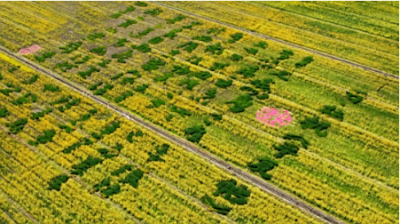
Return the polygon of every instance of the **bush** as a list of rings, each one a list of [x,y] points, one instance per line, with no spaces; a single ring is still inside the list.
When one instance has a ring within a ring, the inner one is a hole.
[[[253,45],[256,47],[259,47],[263,49],[267,49],[266,48],[268,45],[269,44],[263,41],[261,41]]]
[[[11,113],[5,108],[0,108],[0,118],[2,118],[7,116]]]
[[[217,35],[221,33],[221,32],[225,32],[227,30],[224,28],[219,29],[217,28],[211,28],[211,29],[207,31],[207,34],[215,33],[215,35]]]
[[[34,75],[34,76],[29,79],[29,80],[21,82],[24,84],[32,84],[37,81],[37,79],[40,77],[38,75]],[[0,76],[0,81],[2,78],[1,77],[1,73]]]
[[[194,73],[194,76],[199,79],[204,80],[208,79],[208,78],[212,77],[212,74],[210,72],[206,71],[202,71]]]
[[[267,157],[265,157],[257,160],[259,161],[256,163],[252,163],[248,164],[248,168],[253,172],[258,172],[262,178],[266,180],[270,180],[272,177],[273,176],[265,172],[267,172],[275,168],[279,164],[275,161],[274,161]]]
[[[112,61],[110,59],[107,59],[103,60],[104,61],[98,63],[98,65],[105,68],[107,64],[108,64]]]
[[[99,191],[101,188],[110,186],[111,181],[110,178],[108,178],[103,180],[98,184],[94,185],[94,189],[97,191]]]
[[[276,76],[282,80],[287,81],[289,80],[289,75],[290,77],[291,73],[286,71],[281,71],[277,72],[274,72],[270,74]]]
[[[151,44],[156,44],[161,43],[164,39],[161,37],[155,37],[151,39],[147,42]]]
[[[356,94],[354,94],[350,92],[346,92],[347,96],[347,97],[353,104],[357,104],[361,102],[362,102],[363,98],[363,97]]]
[[[230,86],[231,86],[233,81],[232,80],[228,80],[218,79],[216,83],[215,84],[217,87],[222,88],[226,88]]]
[[[136,70],[128,70],[127,73],[134,75],[138,77],[141,77],[141,74]]]
[[[202,137],[206,132],[205,128],[201,125],[197,126],[193,126],[184,130],[185,135],[187,136],[187,140],[191,141],[192,142],[199,143]]]
[[[156,16],[163,12],[164,11],[159,8],[155,8],[157,9],[149,10],[148,10],[143,13],[148,14],[154,16]]]
[[[54,86],[50,84],[45,84],[44,87],[43,92],[49,91],[52,92],[59,92],[61,91],[59,87],[58,86]]]
[[[344,113],[342,110],[336,108],[336,106],[332,106],[326,105],[321,109],[319,110],[321,113],[326,114],[337,119],[341,121],[343,121]]]
[[[139,187],[138,186],[138,181],[142,178],[144,173],[139,169],[131,171],[131,173],[126,176],[125,179],[121,180],[119,180],[119,182],[124,183],[126,183],[130,185],[135,188]]]
[[[183,49],[190,53],[195,49],[196,49],[198,45],[199,44],[192,41],[189,41],[189,42],[179,45],[178,48],[185,48]]]
[[[153,58],[149,60],[146,64],[142,65],[142,69],[146,70],[144,71],[149,71],[149,72],[153,70],[157,70],[159,67],[160,66],[164,66],[165,64],[165,62],[160,59],[156,58],[158,59],[156,59]]]
[[[76,61],[75,64],[83,64],[87,62],[90,58],[88,55],[86,56],[80,61]]]
[[[99,46],[99,47],[91,49],[90,52],[94,53],[98,55],[102,56],[106,53],[107,49],[105,46]]]
[[[213,119],[218,121],[222,120],[222,115],[216,114],[212,114],[210,115],[214,118]]]
[[[277,158],[281,158],[285,156],[286,155],[292,155],[297,156],[297,153],[299,149],[299,147],[293,144],[286,142],[283,143],[285,144],[278,146],[275,145],[274,148],[279,151],[279,152],[274,155],[276,159]]]
[[[243,48],[247,51],[246,52],[254,55],[258,53],[258,49],[252,48]]]
[[[180,108],[176,106],[173,106],[171,109],[171,111],[179,114],[183,117],[186,116],[190,116],[191,114],[190,112],[183,108]]]
[[[89,70],[82,72],[80,72],[78,73],[80,77],[83,77],[81,78],[86,79],[87,76],[92,76],[90,75],[94,72],[98,72],[101,70],[95,67],[90,67]]]
[[[231,101],[228,101],[227,104],[234,104],[234,106],[230,108],[231,112],[235,113],[239,113],[244,111],[247,107],[249,107],[253,105],[252,101],[252,97],[248,94],[244,95],[239,96],[235,99]]]
[[[69,178],[69,176],[64,174],[57,176],[51,179],[49,183],[49,188],[47,189],[51,190],[55,190],[60,191],[61,187],[62,184],[66,182]]]
[[[138,46],[132,45],[132,48],[135,49],[136,49],[141,52],[146,53],[151,51],[151,49],[148,44],[144,43]]]
[[[182,85],[186,85],[186,87],[185,88],[189,90],[192,90],[195,86],[199,84],[200,83],[196,80],[193,80],[189,78],[185,80],[182,80],[179,85],[181,86]]]
[[[167,23],[169,24],[173,24],[182,20],[185,18],[186,18],[186,16],[180,15],[179,15],[173,19],[167,19]]]
[[[43,53],[42,56],[35,55],[34,57],[37,61],[41,63],[43,62],[48,58],[50,58],[55,55],[55,52],[45,52],[47,53]]]
[[[148,87],[148,85],[146,84],[142,84],[144,85],[138,86],[135,88],[134,87],[134,91],[142,93],[146,92],[145,91]]]
[[[115,98],[115,102],[118,103],[122,102],[122,101],[131,96],[133,96],[133,93],[129,91],[127,92],[126,92]]]
[[[232,204],[234,204],[243,205],[247,203],[247,199],[250,195],[251,193],[247,188],[247,186],[237,186],[237,182],[235,180],[231,180],[227,181],[223,180],[216,185],[218,189],[216,189],[218,190],[212,194],[215,196],[221,196]]]
[[[116,75],[112,77],[111,76],[111,80],[116,80],[123,76],[123,73],[120,73]]]
[[[300,121],[300,122],[302,129],[315,129],[316,134],[321,137],[326,137],[328,133],[327,134],[327,129],[331,126],[330,123],[326,122],[320,122],[318,117],[311,118],[307,117],[302,121]],[[321,132],[324,131],[325,129],[325,132]]]
[[[137,21],[129,19],[125,19],[127,20],[123,23],[122,23],[119,25],[117,26],[120,27],[127,28],[129,26],[137,23]]]
[[[115,194],[118,194],[120,191],[121,190],[119,185],[117,184],[110,186],[103,190],[102,191],[103,195],[107,198]]]
[[[169,78],[173,76],[173,73],[171,72],[169,73],[164,73],[164,75],[162,76],[158,76],[154,78],[154,81],[157,82],[164,82],[168,80]]]
[[[243,86],[239,89],[243,91],[247,91],[251,92],[248,94],[251,96],[258,95],[259,92],[256,90],[248,86]]]
[[[138,1],[139,2],[135,2],[135,6],[136,5],[140,7],[147,7],[148,5],[148,4],[144,2]]]
[[[175,29],[171,31],[170,32],[163,35],[163,37],[167,37],[171,39],[172,40],[178,35],[175,33],[178,33],[182,31],[182,29]]]
[[[54,129],[49,130],[45,131],[44,130],[44,135],[39,135],[36,139],[36,141],[29,141],[28,144],[36,146],[40,144],[45,144],[52,141],[52,139],[55,135],[56,133]]]
[[[224,49],[221,45],[222,44],[218,43],[213,45],[208,45],[205,50],[205,52],[211,52],[213,54],[221,55],[223,53]]]
[[[189,61],[191,64],[198,65],[201,60],[202,62],[203,58],[201,57],[193,56],[189,58],[185,61]]]
[[[101,81],[98,82],[88,87],[88,89],[94,91],[92,90],[96,90],[99,86],[103,84],[103,82]]]
[[[118,42],[112,46],[116,47],[120,47],[125,46],[125,43],[129,42],[126,38],[125,38],[118,39]]]
[[[180,51],[178,50],[173,50],[169,53],[173,56],[174,56],[180,53]]]
[[[67,63],[69,62],[65,62],[61,63],[55,64],[57,65],[53,68],[60,68],[61,71],[66,72],[74,67],[78,67],[79,66],[72,64]]]
[[[34,113],[32,113],[31,119],[34,120],[35,120],[39,121],[41,117],[43,117],[47,114],[51,113],[52,111],[52,109],[50,108],[47,109],[40,112]]]
[[[192,29],[193,26],[202,25],[202,23],[198,22],[191,22],[191,24],[183,26],[181,27],[184,29]]]
[[[192,72],[190,71],[189,67],[183,66],[174,65],[172,71],[173,72],[178,75],[186,75]]]
[[[156,150],[157,154],[154,154],[150,152],[148,153],[149,157],[148,162],[157,161],[159,161],[166,162],[160,157],[167,153],[170,146],[166,144],[163,144],[161,147],[159,146],[156,147]]]
[[[251,83],[255,87],[267,92],[268,93],[270,93],[271,92],[270,87],[271,82],[273,85],[274,83],[275,82],[271,79],[265,79],[261,80],[252,80]]]
[[[304,67],[313,61],[313,57],[309,56],[310,57],[306,57],[302,59],[302,61],[295,63],[295,67],[298,68]]]
[[[276,59],[279,60],[283,60],[291,58],[289,57],[294,55],[293,51],[287,50],[283,50],[280,54],[280,56]]]
[[[203,97],[203,99],[212,99],[216,97],[217,89],[215,88],[211,89],[208,89],[205,94],[206,96]]]
[[[201,198],[201,201],[206,205],[210,206],[214,209],[215,209],[217,213],[224,215],[226,215],[231,211],[229,210],[233,209],[226,206],[222,206],[218,205],[213,201],[211,197],[206,194],[206,195]]]
[[[95,34],[90,34],[88,37],[89,40],[94,41],[96,39],[100,39],[106,36],[105,35],[104,33],[93,33]]]
[[[241,38],[242,40],[243,34],[241,33],[235,33],[237,34],[230,35],[232,39],[227,42],[230,43],[235,43],[235,42],[240,40]]]
[[[73,52],[73,51],[78,49],[82,44],[82,43],[83,42],[79,41],[75,43],[72,42],[68,44],[64,47],[60,47],[58,48],[62,50],[61,54],[62,53],[69,53]]]
[[[286,134],[282,137],[285,139],[289,140],[293,140],[300,141],[300,143],[301,143],[303,147],[307,149],[310,143],[302,136],[294,134]]]
[[[259,67],[255,65],[249,65],[248,67],[242,68],[241,69],[237,71],[237,73],[243,75],[245,79],[246,78],[250,78],[255,76],[255,72],[259,70]]]
[[[128,83],[133,84],[134,82],[134,78],[132,77],[124,77],[121,82],[122,85],[126,85]]]
[[[241,60],[244,58],[242,56],[237,54],[233,54],[231,57],[232,62],[233,61],[237,61],[236,62]]]
[[[164,100],[160,99],[155,99],[157,100],[151,100],[151,101],[153,105],[148,108],[157,108],[161,106],[161,105],[165,105],[166,104]]]
[[[143,31],[138,33],[138,35],[133,35],[133,32],[130,33],[130,36],[136,38],[142,38],[140,37],[145,36],[152,31],[154,31],[154,29],[152,28],[148,28]]]
[[[19,119],[12,123],[5,124],[7,125],[5,126],[9,127],[9,129],[10,133],[15,134],[19,133],[24,127],[27,123],[27,119],[23,118],[21,119]],[[6,113],[8,113],[7,111]]]
[[[128,165],[130,164],[126,165],[125,165],[116,170],[112,172],[111,173],[112,176],[118,176],[128,170],[129,171],[131,171],[133,167],[133,165]]]
[[[201,36],[196,36],[191,39],[196,40],[197,40],[205,42],[210,42],[212,41],[212,37],[211,36],[207,36],[203,35]]]
[[[126,63],[125,59],[127,59],[133,56],[132,55],[133,50],[128,50],[125,52],[117,54],[114,54],[110,57],[115,58],[119,59],[117,61],[121,63]]]
[[[221,63],[215,62],[213,66],[210,67],[210,70],[213,71],[217,70],[221,70],[230,65],[229,63]]]

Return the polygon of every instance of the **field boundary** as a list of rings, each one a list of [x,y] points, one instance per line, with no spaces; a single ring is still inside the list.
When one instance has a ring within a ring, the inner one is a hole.
[[[365,70],[370,71],[381,74],[386,77],[391,77],[395,79],[399,80],[399,76],[393,75],[377,69],[373,68],[360,64],[335,56],[322,52],[302,46],[292,43],[283,40],[259,33],[258,33],[233,25],[200,15],[195,14],[172,6],[166,5],[162,3],[156,2],[152,2],[152,3],[166,8],[184,13],[188,15],[206,20],[228,27],[244,32],[251,35],[261,37],[267,40],[269,40],[293,47],[299,49],[307,51],[314,54],[347,64],[356,67],[361,68]]]
[[[124,117],[127,119],[132,121],[154,133],[178,145],[189,152],[193,153],[197,155],[237,177],[249,183],[274,196],[288,204],[301,210],[306,214],[310,215],[326,223],[335,224],[344,224],[344,222],[340,221],[332,216],[327,214],[323,211],[304,202],[292,195],[283,191],[269,183],[266,182],[257,177],[229,164],[229,163],[220,159],[197,146],[160,128],[155,125],[148,122],[139,117],[116,106],[99,97],[93,95],[68,81],[32,62],[22,57],[17,55],[2,47],[0,47],[0,51],[28,66],[52,78],[57,80],[68,87],[93,100]]]

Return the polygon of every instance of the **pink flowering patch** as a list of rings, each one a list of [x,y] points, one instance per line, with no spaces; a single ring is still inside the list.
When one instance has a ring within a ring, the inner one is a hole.
[[[258,111],[256,116],[258,121],[269,126],[274,127],[276,126],[281,127],[289,124],[293,121],[288,111],[281,112],[274,108],[265,107]]]
[[[32,53],[33,53],[41,49],[39,45],[33,45],[30,47],[21,49],[18,53],[22,55],[26,55]]]

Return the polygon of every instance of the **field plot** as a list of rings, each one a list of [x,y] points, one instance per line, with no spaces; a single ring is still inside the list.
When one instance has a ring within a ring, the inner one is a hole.
[[[24,58],[77,88],[167,131],[172,135],[191,143],[246,173],[252,174],[345,223],[396,223],[399,219],[399,94],[398,78],[389,77],[281,43],[267,40],[215,22],[163,6],[172,6],[197,14],[301,45],[393,74],[398,75],[398,10],[386,3],[375,3],[382,14],[365,13],[372,3],[345,3],[234,2],[105,2],[3,2],[0,14],[0,27],[7,27],[0,34],[0,45],[15,56],[0,53],[0,196],[1,220],[7,223],[222,223],[317,223],[322,221],[293,206],[234,175],[185,150],[183,146],[141,126],[90,98],[70,89],[42,72],[28,67],[15,58]]]

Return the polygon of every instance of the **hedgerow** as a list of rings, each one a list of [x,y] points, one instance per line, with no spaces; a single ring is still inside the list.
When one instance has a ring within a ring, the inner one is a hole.
[[[271,92],[270,85],[276,83],[271,79],[266,79],[260,80],[256,79],[258,80],[252,80],[251,83],[255,87],[267,92],[268,93],[270,93]]]
[[[200,83],[196,80],[194,80],[189,78],[184,80],[183,80],[179,83],[180,87],[182,85],[186,85],[186,87],[185,88],[189,90],[192,90],[195,86],[199,84]]]
[[[148,28],[144,30],[145,31],[140,32],[136,35],[133,35],[133,32],[130,32],[130,36],[136,38],[142,38],[140,37],[145,36],[149,33],[155,30],[152,28]]]
[[[242,68],[235,73],[237,73],[243,75],[244,78],[250,78],[255,76],[255,71],[256,73],[259,69],[260,68],[256,65],[250,65],[247,67]]]
[[[286,142],[284,142],[284,144],[278,146],[274,145],[275,150],[280,151],[274,155],[276,159],[277,158],[281,158],[285,156],[286,155],[292,155],[297,156],[297,152],[299,151],[299,147],[296,145]]]
[[[163,37],[167,37],[171,39],[172,41],[177,35],[176,33],[182,32],[182,29],[175,29],[171,31],[170,32],[163,35]]]
[[[178,75],[186,75],[190,73],[191,73],[190,68],[186,66],[182,66],[174,65],[173,66],[172,72]]]

